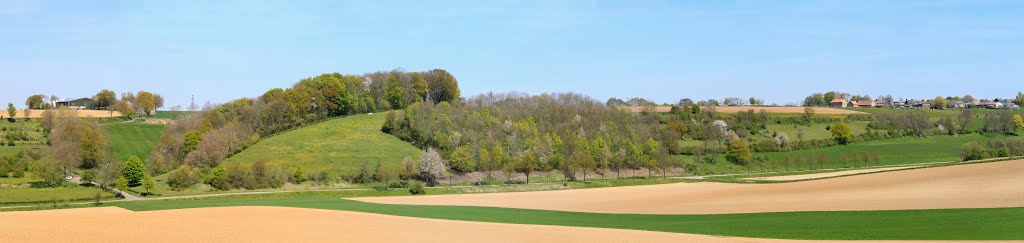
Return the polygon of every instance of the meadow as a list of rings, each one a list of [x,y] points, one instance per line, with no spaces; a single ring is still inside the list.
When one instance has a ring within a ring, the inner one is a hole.
[[[780,134],[785,133],[790,139],[795,140],[797,139],[797,135],[801,130],[803,133],[803,139],[807,140],[826,139],[831,139],[832,137],[831,131],[825,129],[833,124],[821,123],[816,123],[808,126],[789,124],[768,124],[766,130],[770,132],[776,132]],[[850,121],[846,123],[850,126],[852,134],[863,134],[867,129],[868,121]]]
[[[113,159],[120,161],[126,161],[129,157],[134,156],[144,160],[147,159],[150,153],[155,146],[164,128],[164,125],[156,124],[148,124],[136,122],[125,122],[121,123],[115,123],[107,124],[103,126],[107,134],[109,150]]]
[[[364,162],[375,166],[378,162],[387,165],[399,165],[406,157],[418,160],[421,152],[418,148],[393,136],[380,132],[385,116],[384,112],[371,115],[357,115],[335,118],[315,124],[302,127],[263,139],[256,144],[224,161],[224,164],[240,163],[248,165],[257,161],[265,161],[268,165],[290,167],[301,167],[306,172],[327,171],[334,175],[355,174]]]

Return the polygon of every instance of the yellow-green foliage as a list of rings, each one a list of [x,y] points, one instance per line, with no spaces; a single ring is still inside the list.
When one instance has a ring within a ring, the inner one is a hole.
[[[421,152],[418,148],[393,136],[380,131],[385,117],[384,112],[371,115],[355,115],[334,119],[289,131],[261,140],[255,145],[226,160],[223,164],[242,163],[248,165],[259,160],[266,161],[270,166],[302,167],[303,171],[311,173],[324,170],[329,171],[334,175],[355,174],[363,162],[375,163],[380,162],[385,165],[399,165],[405,157],[411,157],[417,161]]]

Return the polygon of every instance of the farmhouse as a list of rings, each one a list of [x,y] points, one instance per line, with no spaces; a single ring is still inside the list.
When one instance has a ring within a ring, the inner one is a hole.
[[[95,107],[95,101],[89,98],[81,98],[76,100],[66,101],[59,101],[54,103],[54,107],[67,107],[73,109],[81,110],[90,109]]]
[[[992,109],[999,109],[1004,107],[1004,104],[999,102],[991,101],[984,101],[979,105],[982,107]]]
[[[870,100],[862,100],[858,101],[851,101],[849,106],[852,107],[874,107],[876,103],[874,101]]]
[[[833,107],[847,107],[847,103],[845,99],[836,98],[836,99],[831,100],[829,104]]]

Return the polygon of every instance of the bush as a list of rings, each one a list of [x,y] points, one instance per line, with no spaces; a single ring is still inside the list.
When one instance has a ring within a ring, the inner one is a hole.
[[[290,180],[291,183],[295,184],[299,184],[305,181],[306,180],[306,176],[305,176],[301,167],[293,167],[291,171]]]
[[[754,144],[754,151],[759,152],[777,152],[782,151],[782,150],[778,143],[773,139],[763,139]]]
[[[752,154],[748,145],[746,141],[742,139],[737,139],[729,145],[727,152],[726,159],[729,161],[739,165],[745,165],[750,162],[752,158]]]
[[[97,177],[97,171],[94,169],[90,169],[83,171],[83,172],[81,176],[81,182],[84,183],[91,183],[95,181]]]
[[[231,184],[229,183],[227,174],[226,170],[220,167],[212,169],[208,177],[207,178],[205,183],[209,184],[212,187],[219,190],[227,190],[231,188]]]
[[[189,188],[198,183],[199,178],[192,170],[192,169],[185,165],[183,165],[176,170],[168,174],[168,184],[171,189],[176,191],[180,191]]]
[[[979,160],[989,158],[990,154],[987,148],[977,142],[970,142],[966,144],[961,148],[962,161]]]
[[[418,181],[412,181],[409,185],[409,192],[413,195],[427,194],[426,193],[424,185],[424,184]]]

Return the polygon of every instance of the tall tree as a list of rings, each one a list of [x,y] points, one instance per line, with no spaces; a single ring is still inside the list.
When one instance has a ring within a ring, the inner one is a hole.
[[[412,73],[413,88],[413,92],[417,101],[425,101],[428,94],[430,90],[428,81],[427,80],[423,73],[417,72]]]
[[[136,156],[132,156],[125,162],[124,167],[121,171],[121,175],[128,180],[128,184],[130,187],[139,186],[146,175],[147,175],[144,162]]]
[[[27,98],[26,103],[26,109],[44,109],[44,95],[38,94],[37,95],[33,95]]]
[[[117,101],[117,95],[114,91],[107,89],[103,89],[93,96],[93,99],[96,103],[96,108],[99,109],[110,110],[112,115],[113,110],[109,108],[114,105]]]
[[[7,110],[8,112],[8,118],[12,119],[16,116],[17,110],[17,108],[11,103],[9,103],[8,106]]]
[[[138,108],[144,113],[148,116],[152,115],[156,105],[155,100],[154,94],[146,91],[139,91],[135,98],[135,102]]]
[[[460,97],[460,92],[456,78],[444,69],[434,69],[425,73],[429,88],[429,98],[433,100],[436,103],[454,101]]]
[[[974,119],[975,119],[972,111],[968,109],[963,109],[959,114],[957,118],[958,126],[958,130],[962,133],[968,133],[968,128]]]
[[[405,103],[406,99],[404,89],[400,85],[397,75],[390,75],[387,80],[385,84],[386,99],[391,105],[390,109],[400,109],[405,107]]]
[[[1024,118],[1023,120],[1020,114],[1015,114],[1013,118],[1014,124],[1014,131],[1019,134],[1020,133],[1023,131],[1024,131]]]
[[[944,108],[947,106],[947,102],[946,101],[943,97],[939,96],[936,96],[931,102],[932,109],[933,108]]]
[[[157,110],[161,108],[164,108],[165,103],[164,98],[163,96],[158,94],[154,94],[154,110]]]

